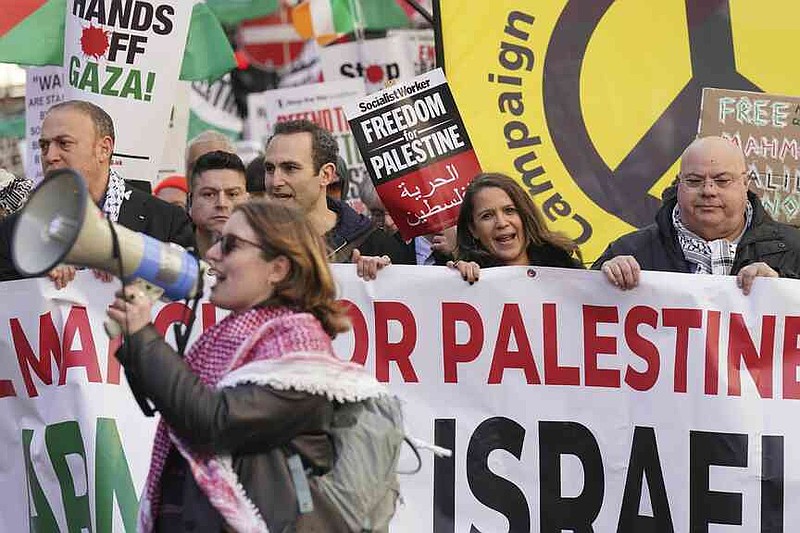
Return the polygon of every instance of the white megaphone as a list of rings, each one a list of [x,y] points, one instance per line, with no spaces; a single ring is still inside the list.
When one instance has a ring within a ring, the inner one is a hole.
[[[99,269],[116,275],[127,284],[137,282],[147,295],[154,300],[162,296],[170,301],[195,297],[202,289],[203,276],[209,266],[176,244],[163,242],[109,221],[92,201],[82,177],[72,169],[59,169],[49,173],[30,197],[20,213],[13,232],[11,252],[15,268],[25,275],[38,276],[63,263]],[[105,329],[112,338],[122,333],[118,324],[108,321]]]

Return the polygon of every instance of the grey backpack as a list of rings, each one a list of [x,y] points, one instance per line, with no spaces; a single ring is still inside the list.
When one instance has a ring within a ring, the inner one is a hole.
[[[399,491],[397,467],[401,447],[405,437],[400,400],[393,396],[382,396],[357,402],[337,404],[332,422],[331,433],[335,449],[335,460],[332,470],[316,478],[320,491],[335,505],[350,528],[354,532],[386,531],[395,512]]]

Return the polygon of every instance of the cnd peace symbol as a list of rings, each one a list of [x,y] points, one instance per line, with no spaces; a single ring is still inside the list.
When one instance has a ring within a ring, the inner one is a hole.
[[[647,193],[653,184],[668,170],[695,136],[699,119],[702,87],[714,87],[762,92],[759,87],[736,71],[729,0],[685,0],[687,17],[692,77],[616,168],[610,168],[597,151],[587,129],[581,109],[580,94],[580,75],[583,58],[594,31],[614,0],[569,0],[560,17],[552,34],[544,64],[544,105],[549,131],[555,147],[568,172],[585,193],[601,208],[634,226],[641,227],[651,223],[660,201]]]

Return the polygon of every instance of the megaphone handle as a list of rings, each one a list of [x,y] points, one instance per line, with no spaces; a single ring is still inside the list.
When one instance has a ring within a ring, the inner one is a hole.
[[[127,285],[139,288],[145,296],[153,302],[157,301],[162,295],[164,291],[163,289],[141,278],[138,278]],[[108,337],[113,339],[123,334],[123,327],[116,321],[109,318],[103,325]]]

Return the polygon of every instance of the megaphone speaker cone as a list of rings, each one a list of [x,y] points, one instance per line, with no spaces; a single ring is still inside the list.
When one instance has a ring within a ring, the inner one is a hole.
[[[51,172],[33,193],[19,215],[12,237],[12,259],[17,270],[26,275],[39,275],[49,271],[64,260],[78,238],[86,216],[86,205],[89,195],[82,178],[74,170],[64,169]]]

